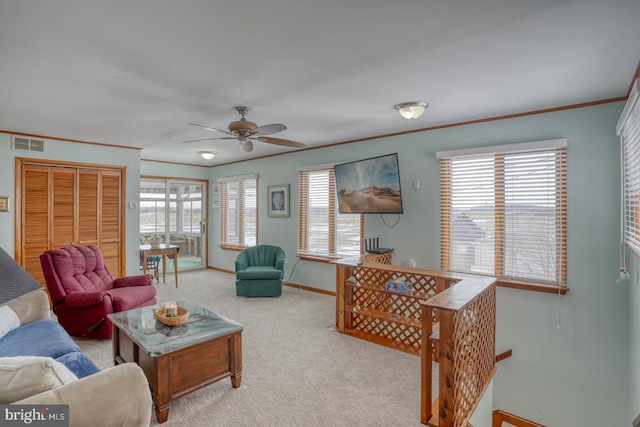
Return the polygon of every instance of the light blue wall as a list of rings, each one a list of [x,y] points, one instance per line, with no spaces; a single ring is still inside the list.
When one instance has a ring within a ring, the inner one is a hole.
[[[422,268],[439,268],[439,165],[434,153],[445,150],[563,138],[568,139],[568,282],[571,292],[563,296],[500,288],[498,292],[497,352],[513,348],[513,357],[499,363],[494,383],[494,406],[549,426],[630,426],[629,391],[629,284],[618,283],[619,213],[619,144],[614,128],[624,103],[603,105],[469,125],[299,152],[226,166],[211,169],[211,179],[254,173],[260,176],[258,183],[259,222],[258,241],[283,246],[291,269],[295,263],[298,232],[297,167],[354,160],[394,152],[398,152],[405,211],[395,228],[385,227],[379,215],[366,216],[365,236],[380,236],[382,246],[395,248],[394,263],[399,264],[411,257]],[[289,281],[320,289],[335,290],[335,268],[328,264],[300,261]],[[291,218],[268,218],[266,211],[266,191],[268,184],[291,184]],[[232,270],[236,253],[217,248],[219,227],[211,227],[209,261],[212,266]],[[411,189],[414,180],[420,180],[420,190]],[[397,216],[385,215],[386,222],[392,224]]]
[[[46,148],[45,153],[39,153],[11,150],[11,136],[0,132],[0,195],[10,195],[12,199],[12,205],[15,198],[15,158],[46,159],[80,163],[126,167],[126,181],[125,185],[126,197],[125,203],[138,201],[139,193],[140,161],[140,151],[100,145],[66,142],[54,140],[45,140]],[[139,218],[139,209],[126,209],[125,221],[126,225],[126,259],[126,270],[128,274],[136,274],[139,270],[139,246],[138,242]],[[14,242],[15,206],[12,206],[11,213],[0,213],[0,245],[13,257],[15,253]]]
[[[141,163],[141,175],[146,176],[173,178],[199,179],[208,179],[210,174],[210,168],[204,167],[174,164],[163,163],[143,160]]]

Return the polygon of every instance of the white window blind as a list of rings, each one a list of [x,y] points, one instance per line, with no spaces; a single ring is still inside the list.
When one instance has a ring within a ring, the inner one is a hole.
[[[618,125],[617,132],[622,137],[623,155],[623,168],[624,172],[623,179],[623,225],[624,243],[640,258],[640,104],[638,97],[640,82],[636,80]]]
[[[304,256],[335,258],[360,254],[362,241],[362,215],[354,214],[339,214],[336,201],[335,190],[335,181],[333,167],[314,170],[304,170],[299,172],[300,206],[300,228],[298,254]]]
[[[566,141],[559,144],[557,139],[546,144],[536,143],[516,144],[493,148],[489,153],[467,154],[463,151],[440,153],[441,165],[441,267],[447,270],[496,276],[504,280],[549,284],[566,285]]]
[[[235,178],[226,178],[219,181],[221,229],[221,247],[240,248],[257,245],[257,179],[254,175]]]

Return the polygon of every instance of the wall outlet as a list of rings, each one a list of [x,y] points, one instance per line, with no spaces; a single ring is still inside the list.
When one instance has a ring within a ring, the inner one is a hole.
[[[285,262],[285,269],[289,270],[288,269],[288,262]]]
[[[628,268],[620,268],[620,279],[623,280],[629,280],[630,278]]]

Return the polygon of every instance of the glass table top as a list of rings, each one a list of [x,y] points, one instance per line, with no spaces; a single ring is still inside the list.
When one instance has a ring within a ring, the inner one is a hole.
[[[172,351],[186,347],[227,334],[244,330],[242,325],[196,304],[186,300],[175,301],[177,305],[186,308],[189,312],[189,317],[185,324],[174,326],[168,326],[157,320],[155,316],[155,309],[164,305],[164,303],[130,310],[123,312],[108,314],[109,319],[132,340],[136,343],[151,357],[157,357]]]

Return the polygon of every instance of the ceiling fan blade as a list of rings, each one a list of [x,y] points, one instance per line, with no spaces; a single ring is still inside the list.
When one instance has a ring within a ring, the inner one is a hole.
[[[251,132],[255,135],[268,135],[286,130],[288,128],[283,124],[276,123],[274,124],[270,124],[257,127]]]
[[[192,140],[182,141],[182,143],[188,143],[202,141],[211,140],[215,140],[220,139],[222,138],[207,138],[205,139],[200,139]]]
[[[214,128],[206,126],[193,123],[187,123],[190,125],[199,127],[207,129],[213,131],[215,131],[223,133],[234,136],[233,134],[227,131]]]
[[[298,142],[290,140],[280,138],[266,137],[258,137],[257,139],[260,141],[283,146],[294,147],[298,148],[305,147],[305,144]]]
[[[239,140],[241,148],[246,152],[251,152],[253,149],[253,143],[251,140],[247,139],[245,140]]]
[[[188,143],[201,141],[214,140],[237,140],[238,138],[234,136],[229,136],[231,137],[219,137],[202,139],[190,140],[186,141],[182,141],[182,143]]]

